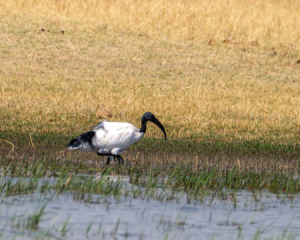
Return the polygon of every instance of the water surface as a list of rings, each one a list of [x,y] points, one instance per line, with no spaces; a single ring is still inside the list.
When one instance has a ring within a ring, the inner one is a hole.
[[[1,225],[0,230],[2,239],[61,239],[183,239],[255,239],[296,239],[300,237],[300,196],[296,196],[292,199],[286,195],[277,196],[266,191],[253,193],[243,190],[235,193],[225,190],[221,196],[209,191],[203,197],[196,200],[189,200],[184,192],[179,192],[174,195],[173,199],[168,201],[164,198],[154,197],[127,197],[123,195],[118,198],[111,196],[94,195],[87,197],[84,193],[72,192],[65,192],[59,195],[52,190],[45,194],[35,191],[29,194],[4,197],[1,202],[0,221]],[[39,211],[45,204],[45,212],[42,216],[37,229],[31,229],[25,224],[28,218]],[[156,188],[156,196],[167,195],[172,192],[167,189]],[[54,181],[50,178],[45,181]],[[125,185],[129,185],[125,180]]]

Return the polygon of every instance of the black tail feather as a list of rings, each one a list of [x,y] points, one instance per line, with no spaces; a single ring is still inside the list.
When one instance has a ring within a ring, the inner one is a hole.
[[[88,143],[91,148],[95,148],[94,147],[92,143],[94,136],[95,138],[95,133],[94,131],[91,131],[87,132],[79,136],[75,139],[71,140],[69,144],[68,143],[68,147],[69,147],[80,148],[78,147],[85,145],[83,144]]]

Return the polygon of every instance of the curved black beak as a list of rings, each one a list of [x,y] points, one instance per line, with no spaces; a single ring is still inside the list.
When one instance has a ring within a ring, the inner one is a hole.
[[[165,130],[163,126],[159,121],[160,120],[156,119],[154,116],[150,119],[148,120],[152,122],[155,124],[162,130],[164,134],[165,140],[167,140],[166,134]]]

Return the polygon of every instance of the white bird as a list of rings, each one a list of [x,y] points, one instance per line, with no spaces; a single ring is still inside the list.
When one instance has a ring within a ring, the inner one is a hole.
[[[110,156],[116,157],[119,161],[119,163],[125,163],[119,153],[126,149],[133,144],[140,140],[144,135],[146,131],[146,125],[148,120],[154,123],[162,130],[164,134],[165,140],[167,140],[166,133],[164,128],[162,124],[156,118],[151,112],[147,112],[142,116],[141,123],[141,129],[139,129],[133,125],[129,123],[123,122],[108,122],[104,121],[95,126],[93,130],[88,132],[84,133],[71,141],[68,146],[68,150],[73,150],[80,149],[88,152],[93,151],[97,151],[98,156],[108,156],[107,163],[108,165],[110,161]]]

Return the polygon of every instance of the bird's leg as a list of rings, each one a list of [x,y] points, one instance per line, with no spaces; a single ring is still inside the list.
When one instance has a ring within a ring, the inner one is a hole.
[[[124,162],[121,156],[120,155],[116,155],[117,159],[118,159],[119,163],[123,163],[124,165]]]
[[[101,153],[97,152],[98,155],[101,156],[108,156],[106,164],[109,164],[110,160],[110,156],[113,156],[115,160],[115,156],[110,153]]]
[[[111,157],[112,156],[113,156],[115,162],[115,157],[116,156],[112,155],[110,156],[108,156],[107,159],[107,163],[105,164],[109,164]]]
[[[114,157],[114,161],[116,161],[115,158],[117,158],[119,162],[120,163],[124,163],[124,162],[121,156],[117,154],[118,155],[116,155],[109,153],[101,153],[97,152],[98,155],[101,156],[108,156],[107,161],[106,165],[107,163],[108,165],[110,161],[110,157],[112,156]]]
[[[110,155],[109,157],[108,155],[106,164],[108,165],[110,161]]]

